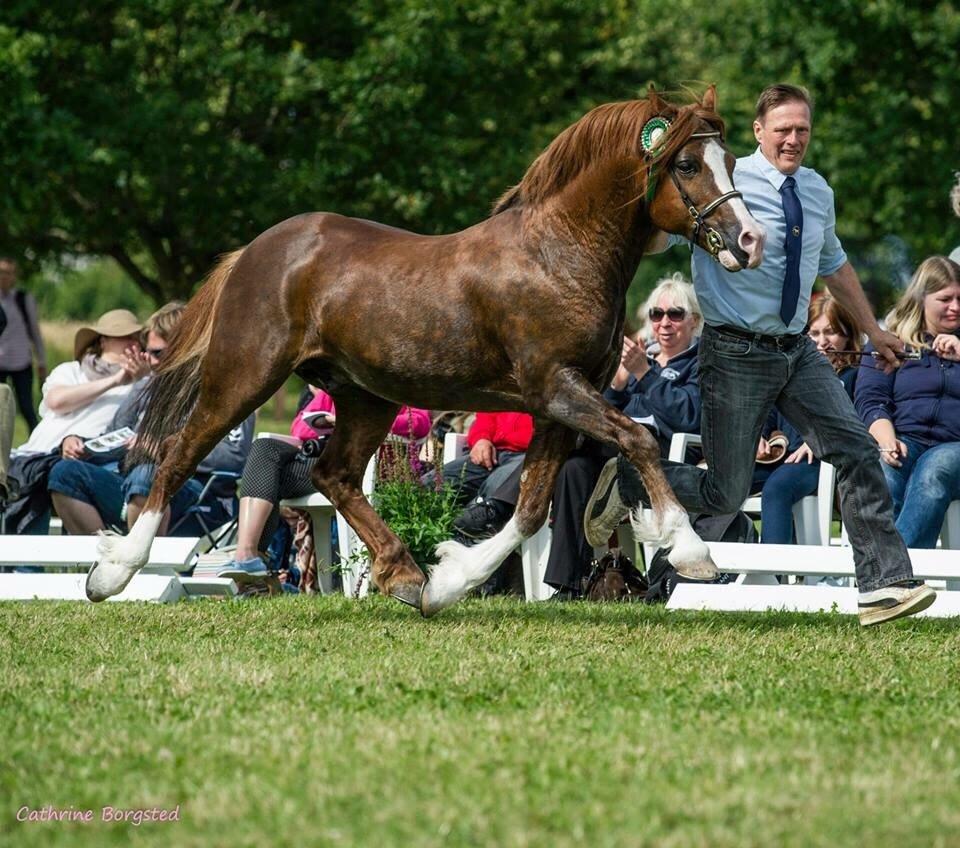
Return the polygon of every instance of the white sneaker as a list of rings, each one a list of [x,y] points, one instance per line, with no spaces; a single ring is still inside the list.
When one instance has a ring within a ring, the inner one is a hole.
[[[587,542],[594,547],[604,547],[613,533],[627,514],[629,510],[620,497],[617,480],[618,470],[618,462],[615,456],[604,465],[595,487],[587,503],[584,514],[584,531]]]
[[[868,626],[877,624],[918,613],[930,607],[936,598],[936,592],[921,581],[905,581],[870,592],[861,592],[858,597],[859,617],[861,625]]]

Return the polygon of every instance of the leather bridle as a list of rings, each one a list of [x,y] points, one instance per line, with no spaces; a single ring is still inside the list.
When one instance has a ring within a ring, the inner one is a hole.
[[[706,250],[715,260],[719,261],[718,254],[726,246],[723,237],[717,230],[707,225],[705,219],[724,203],[732,199],[742,197],[742,193],[734,190],[725,193],[714,199],[701,211],[683,189],[672,165],[669,169],[670,175],[677,189],[679,194],[694,222],[693,232],[691,240],[691,251],[696,243],[700,230],[705,229]],[[685,144],[695,139],[715,137],[721,137],[721,133],[717,131],[692,133]]]

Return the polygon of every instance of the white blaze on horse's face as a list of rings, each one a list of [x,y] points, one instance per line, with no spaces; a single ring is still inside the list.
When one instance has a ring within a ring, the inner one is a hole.
[[[737,197],[727,201],[736,216],[740,229],[738,240],[739,247],[745,252],[748,258],[747,268],[755,268],[761,263],[765,236],[764,228],[750,215],[742,198]],[[713,177],[719,195],[735,190],[725,164],[726,150],[716,139],[709,139],[704,146],[703,160]],[[732,271],[740,270],[742,265],[729,249],[722,249],[716,257],[725,269]]]

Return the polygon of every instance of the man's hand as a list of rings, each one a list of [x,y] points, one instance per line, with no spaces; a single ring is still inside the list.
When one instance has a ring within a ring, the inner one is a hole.
[[[939,334],[935,338],[932,344],[932,349],[940,358],[955,361],[960,360],[960,338],[951,334]]]
[[[84,440],[75,435],[68,435],[61,444],[61,454],[64,459],[71,459],[78,460],[83,458],[86,453],[84,446]]]
[[[905,350],[904,343],[894,334],[877,327],[869,336],[871,342],[879,355],[877,360],[878,366],[886,373],[891,373],[900,366],[901,362],[896,356],[897,351],[901,353]]]
[[[491,441],[486,439],[479,439],[470,451],[470,459],[474,464],[482,466],[491,471],[497,463],[497,450]]]
[[[46,380],[47,374],[47,367],[44,365],[38,365],[36,368],[37,378],[39,383],[42,384]]]
[[[842,307],[850,313],[855,323],[864,328],[879,356],[877,361],[878,367],[886,373],[890,373],[900,366],[900,360],[896,359],[895,352],[905,350],[902,341],[894,335],[880,328],[864,293],[858,277],[848,260],[833,274],[823,276],[830,292]]]

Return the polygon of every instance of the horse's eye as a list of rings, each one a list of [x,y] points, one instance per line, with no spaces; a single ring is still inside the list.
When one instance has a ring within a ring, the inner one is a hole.
[[[696,165],[691,159],[677,162],[676,167],[677,171],[684,177],[692,177],[697,171]]]

